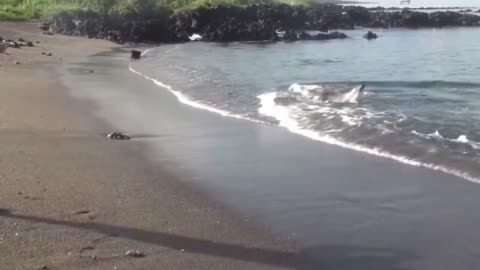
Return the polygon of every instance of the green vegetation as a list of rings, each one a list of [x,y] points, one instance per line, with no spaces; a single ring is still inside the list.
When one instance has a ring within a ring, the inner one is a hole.
[[[289,4],[299,4],[307,2],[311,0],[0,0],[0,20],[23,20],[43,17],[60,10],[83,9],[88,9],[103,13],[116,14],[120,15],[130,13],[142,14],[145,12],[163,14],[167,11],[173,11],[211,5],[223,4],[236,5],[247,5],[253,3],[264,3],[281,2]]]

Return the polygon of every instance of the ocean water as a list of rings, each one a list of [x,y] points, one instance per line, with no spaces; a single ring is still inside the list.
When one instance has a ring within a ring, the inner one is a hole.
[[[345,40],[266,43],[192,43],[160,46],[146,51],[142,60],[130,62],[130,70],[156,82],[159,86],[172,92],[182,103],[223,115],[274,126],[317,141],[337,145],[415,166],[421,166],[455,175],[474,182],[480,182],[480,52],[478,36],[480,28],[449,28],[443,29],[409,30],[401,29],[379,31],[378,40],[368,41],[362,38],[367,29],[345,32],[351,37]]]

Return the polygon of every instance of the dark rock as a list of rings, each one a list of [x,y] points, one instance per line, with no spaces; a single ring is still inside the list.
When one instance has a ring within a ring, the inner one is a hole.
[[[369,40],[373,39],[377,39],[378,38],[377,34],[373,33],[372,31],[368,31],[368,33],[366,33],[363,37]]]
[[[340,39],[344,39],[349,37],[345,34],[340,32],[331,32],[333,33],[325,34],[320,33],[311,37],[313,38],[311,39],[316,40],[323,40]]]
[[[50,27],[51,24],[48,20],[47,22],[43,22],[39,25],[39,29],[44,31],[48,31]]]
[[[329,34],[331,38],[329,39],[344,39],[349,37],[345,34],[341,32],[335,32],[337,31],[333,32],[332,32]]]
[[[286,31],[283,37],[283,40],[288,41],[295,41],[299,39],[297,33],[295,31],[289,30],[287,31]]]
[[[39,41],[34,42],[37,44],[38,44],[41,42]]]
[[[129,58],[134,59],[140,59],[141,57],[141,51],[135,50],[131,50],[131,57]]]
[[[40,25],[46,35],[55,32],[70,35],[84,36],[109,40],[121,44],[125,42],[187,42],[194,33],[201,35],[204,41],[219,41],[223,42],[242,41],[280,40],[275,29],[287,29],[291,30],[281,40],[296,40],[292,31],[305,30],[314,30],[328,33],[330,29],[353,29],[357,26],[375,28],[407,27],[411,28],[457,26],[473,26],[480,25],[480,16],[450,11],[418,12],[407,9],[389,9],[379,8],[371,9],[355,6],[344,6],[333,4],[314,4],[307,6],[291,6],[284,4],[267,3],[269,4],[254,4],[246,6],[235,6],[217,5],[181,11],[174,13],[156,14],[149,12],[142,14],[127,14],[121,17],[101,14],[90,11],[79,10],[75,11],[64,11],[57,14],[48,22]],[[341,36],[336,36],[331,34],[318,35],[311,38],[321,40],[335,38],[346,38]],[[307,35],[303,36],[298,39],[309,39]]]
[[[9,46],[5,43],[0,43],[0,53],[5,53],[5,52],[8,47]]]
[[[33,42],[29,42],[31,41],[27,42],[26,46],[27,45],[29,47],[34,47],[34,46]]]
[[[48,53],[47,56],[52,56],[53,54],[52,53]]]
[[[113,140],[130,140],[131,138],[127,135],[125,135],[121,133],[115,132],[108,134],[107,137]]]
[[[146,256],[141,252],[137,250],[127,250],[129,251],[125,252],[125,256],[133,257],[137,257],[137,258]]]
[[[26,42],[23,38],[19,38],[18,41],[21,42]]]
[[[299,39],[304,40],[311,40],[312,38],[312,36],[306,32],[302,32],[298,35]]]

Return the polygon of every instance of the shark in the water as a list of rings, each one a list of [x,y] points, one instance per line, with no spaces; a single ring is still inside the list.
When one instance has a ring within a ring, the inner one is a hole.
[[[360,96],[364,89],[365,86],[366,85],[362,84],[358,86],[353,88],[347,92],[344,92],[340,93],[331,91],[323,90],[321,92],[320,97],[323,102],[342,103],[357,103]]]

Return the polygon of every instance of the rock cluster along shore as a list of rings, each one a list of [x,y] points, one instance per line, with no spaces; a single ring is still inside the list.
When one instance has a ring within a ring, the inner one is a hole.
[[[364,7],[352,6],[343,6],[332,4],[321,4],[310,6],[291,6],[284,4],[263,4],[244,7],[230,6],[201,7],[193,10],[187,10],[159,17],[143,17],[139,15],[112,16],[102,15],[89,11],[77,11],[61,12],[53,16],[50,21],[42,26],[42,30],[70,35],[86,36],[93,38],[107,39],[118,43],[129,42],[180,42],[189,41],[189,37],[194,34],[200,35],[204,41],[242,41],[287,40],[291,41],[300,39],[319,40],[338,38],[346,38],[344,34],[338,32],[318,35],[310,35],[301,31],[312,30],[324,32],[337,29],[353,29],[357,27],[380,28],[405,27],[410,28],[460,26],[480,26],[480,16],[465,13],[449,11],[439,11],[428,13],[412,11],[407,9],[397,11],[379,10],[370,10]]]

